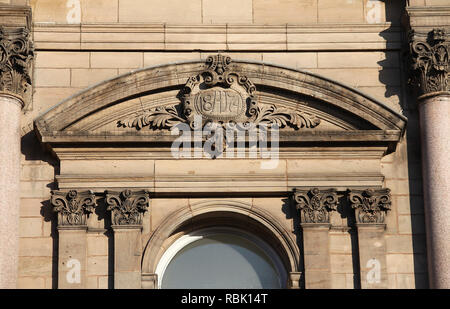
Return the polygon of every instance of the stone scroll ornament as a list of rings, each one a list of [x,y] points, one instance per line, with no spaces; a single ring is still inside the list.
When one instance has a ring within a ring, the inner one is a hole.
[[[196,76],[191,76],[187,81],[181,92],[181,104],[164,107],[157,107],[118,121],[118,126],[140,129],[147,126],[156,129],[170,128],[180,123],[187,123],[193,129],[200,125],[202,126],[209,123],[228,124],[233,125],[239,123],[246,125],[252,123],[257,126],[264,124],[269,127],[275,124],[279,127],[291,126],[296,129],[305,128],[314,128],[320,124],[320,119],[314,115],[295,110],[290,110],[282,108],[278,108],[274,105],[258,105],[255,94],[257,89],[248,77],[232,69],[230,56],[219,55],[209,56],[206,60],[206,69]],[[194,123],[195,116],[201,116],[202,124]]]
[[[390,189],[377,189],[355,190],[348,190],[348,198],[350,202],[351,206],[355,211],[357,223],[376,224],[376,223],[383,224],[385,220],[385,212],[391,209],[391,200]]]
[[[111,191],[105,191],[106,195],[107,210],[111,211],[112,217],[112,225],[142,225],[142,220],[144,212],[148,209],[150,201],[149,200],[149,193],[147,190],[133,191],[127,189],[121,192]]]
[[[294,199],[296,203],[296,208],[300,211],[301,217],[301,223],[329,223],[329,211],[335,210],[337,209],[338,201],[337,190],[332,188],[324,190],[325,189],[320,190],[319,188],[314,188],[310,190],[304,190],[294,189]]]
[[[53,210],[58,213],[58,226],[85,226],[87,221],[88,214],[92,213],[96,205],[96,201],[94,193],[91,190],[79,192],[75,190],[71,190],[67,192],[61,191],[51,191],[51,203],[53,206]]]
[[[0,27],[0,91],[12,93],[17,95],[23,97],[29,86],[32,82],[30,74],[30,70],[33,57],[34,59],[34,50],[32,42],[30,38],[30,33],[26,28],[10,29]]]
[[[422,94],[444,91],[450,91],[450,59],[449,55],[450,47],[450,42],[447,35],[443,29],[435,29],[427,34],[422,34],[411,31],[410,34],[410,53],[412,65],[411,66],[413,75],[411,81],[419,87]]]

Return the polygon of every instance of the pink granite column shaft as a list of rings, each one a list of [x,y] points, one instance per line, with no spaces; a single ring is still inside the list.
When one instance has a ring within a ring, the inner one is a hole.
[[[431,288],[445,289],[450,289],[450,93],[446,92],[437,95],[429,95],[423,96],[419,101],[420,122],[421,130],[423,182],[425,207],[425,216],[426,222],[428,262],[430,285]]]
[[[22,100],[15,96],[4,93],[0,93],[0,198],[0,289],[17,288],[18,260],[18,245],[20,190],[20,115],[23,104]]]

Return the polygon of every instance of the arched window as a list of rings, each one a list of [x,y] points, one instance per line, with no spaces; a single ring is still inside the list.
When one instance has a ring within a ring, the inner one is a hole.
[[[285,288],[287,275],[284,267],[280,259],[273,249],[263,241],[255,236],[240,230],[228,228],[214,228],[201,230],[183,236],[173,243],[161,258],[156,270],[159,288],[241,288],[256,289],[260,288],[269,289]]]

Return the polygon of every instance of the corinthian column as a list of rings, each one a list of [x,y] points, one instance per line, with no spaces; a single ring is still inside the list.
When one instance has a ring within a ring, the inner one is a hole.
[[[30,76],[28,72],[33,56],[33,49],[27,27],[5,27],[0,24],[0,140],[0,221],[0,289],[9,288],[16,288],[18,261],[18,234],[20,191],[20,117],[24,102],[23,98],[31,83]],[[0,6],[0,20],[5,21],[10,19],[3,18],[4,8]],[[7,15],[11,18],[11,10]]]
[[[449,204],[450,196],[450,115],[450,94],[449,55],[450,47],[449,38],[443,29],[436,29],[427,34],[412,32],[410,38],[410,45],[415,81],[419,88],[418,106],[420,119],[424,198],[425,204],[425,217],[426,221],[428,262],[430,283],[431,288],[450,289],[450,208]]]

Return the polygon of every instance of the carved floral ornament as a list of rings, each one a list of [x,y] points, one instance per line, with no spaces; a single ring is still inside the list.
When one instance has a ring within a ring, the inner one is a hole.
[[[300,213],[301,223],[329,223],[329,212],[336,210],[339,203],[338,198],[337,190],[333,188],[326,189],[313,188],[309,190],[294,189],[293,197],[296,204],[296,208]],[[390,189],[374,189],[370,188],[363,190],[347,190],[346,194],[352,208],[355,212],[357,223],[372,224],[384,224],[385,214],[391,207],[391,202]]]
[[[85,191],[70,190],[70,191],[56,191],[51,191],[51,202],[54,211],[58,213],[58,226],[86,226],[88,215],[93,212],[95,207],[97,207],[96,196],[91,190]],[[113,225],[141,225],[143,214],[149,206],[149,193],[147,190],[133,191],[127,189],[121,192],[111,191],[105,191],[105,201],[108,206],[106,210],[111,211],[112,221]]]
[[[29,86],[32,83],[30,73],[31,64],[34,56],[34,50],[29,31],[25,28],[11,29],[0,27],[0,91],[9,92],[23,97],[24,93],[27,92]]]
[[[71,190],[67,192],[59,191],[51,191],[51,203],[54,207],[53,210],[58,213],[58,226],[86,226],[87,214],[92,213],[96,204],[95,195],[91,190],[87,191],[79,192],[75,190]]]
[[[301,215],[301,223],[329,223],[329,211],[336,210],[338,204],[337,189],[331,189],[321,190],[318,188],[314,188],[308,191],[306,190],[294,190],[294,197],[296,204],[296,208],[300,211]]]
[[[351,208],[355,209],[356,215],[357,223],[380,223],[380,224],[384,223],[385,216],[385,212],[391,209],[391,202],[390,189],[377,189],[355,190],[348,190],[348,198],[351,204]]]
[[[111,211],[113,225],[141,225],[144,212],[146,211],[149,206],[149,192],[146,190],[136,191],[134,192],[128,189],[121,192],[111,191],[105,191],[106,196],[107,210]]]
[[[163,107],[153,108],[118,121],[117,126],[135,128],[139,130],[146,126],[157,129],[169,129],[180,123],[186,123],[193,129],[199,125],[203,126],[208,123],[217,123],[223,125],[241,123],[245,125],[251,123],[257,126],[263,124],[269,127],[276,124],[280,127],[291,126],[296,129],[307,128],[314,128],[320,124],[320,120],[317,116],[300,111],[278,108],[274,105],[258,105],[255,94],[256,87],[247,76],[243,75],[231,69],[232,61],[230,57],[218,54],[207,58],[206,62],[207,68],[199,74],[188,79],[181,92],[181,104]],[[197,116],[201,116],[202,124],[196,124],[194,120]]]
[[[450,43],[444,29],[435,29],[427,35],[422,34],[411,31],[410,36],[410,50],[412,62],[413,77],[412,82],[418,86],[423,94],[442,91],[450,91],[450,59],[449,55],[450,47]]]

